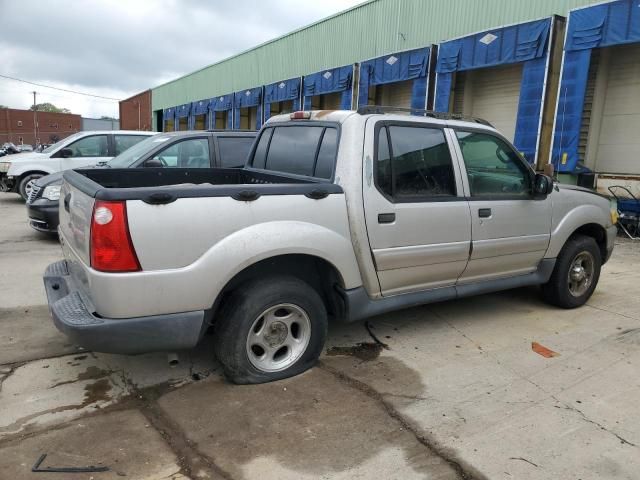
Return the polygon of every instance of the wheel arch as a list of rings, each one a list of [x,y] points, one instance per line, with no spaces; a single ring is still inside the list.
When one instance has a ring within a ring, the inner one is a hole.
[[[315,255],[294,253],[277,255],[255,262],[234,275],[225,285],[217,296],[210,313],[212,321],[233,292],[248,282],[257,278],[267,279],[268,277],[285,275],[294,277],[307,283],[319,293],[327,309],[330,319],[340,318],[344,315],[345,307],[341,296],[336,292],[336,287],[345,288],[345,281],[339,269],[332,263],[326,259]]]
[[[588,223],[576,228],[567,239],[568,240],[579,235],[587,236],[593,238],[597,243],[601,256],[602,263],[604,263],[607,256],[607,233],[604,227],[596,223]]]

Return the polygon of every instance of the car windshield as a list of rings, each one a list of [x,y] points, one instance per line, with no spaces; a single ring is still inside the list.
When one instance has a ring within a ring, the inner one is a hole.
[[[110,160],[107,164],[110,168],[129,168],[146,153],[155,148],[162,143],[172,138],[168,135],[154,135],[140,142],[123,152],[119,155]]]
[[[60,148],[63,144],[69,142],[67,141],[73,140],[82,136],[86,133],[84,132],[78,132],[65,138],[50,146],[43,150],[42,151],[41,153],[51,153]]]

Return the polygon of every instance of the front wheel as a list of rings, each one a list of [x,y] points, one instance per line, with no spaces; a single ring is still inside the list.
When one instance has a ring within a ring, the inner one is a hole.
[[[262,279],[242,285],[233,293],[225,304],[215,325],[215,346],[216,356],[223,365],[227,378],[237,384],[262,383],[290,377],[303,372],[315,364],[324,346],[327,332],[327,312],[321,297],[310,285],[294,277],[282,276]]]
[[[35,174],[30,174],[23,177],[20,181],[18,188],[19,193],[26,202],[33,188],[34,183],[40,178],[44,176],[43,174],[33,173]]]
[[[558,256],[554,270],[549,281],[542,286],[543,298],[549,303],[564,308],[576,308],[586,303],[591,296],[596,287],[600,274],[602,262],[601,255],[598,245],[592,237],[577,235],[568,240]]]

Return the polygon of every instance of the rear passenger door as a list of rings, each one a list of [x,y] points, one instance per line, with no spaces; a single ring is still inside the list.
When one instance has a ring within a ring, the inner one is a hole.
[[[112,156],[117,156],[126,150],[143,140],[149,136],[135,135],[113,134],[113,151]]]
[[[389,295],[454,285],[466,266],[470,250],[471,232],[469,205],[464,196],[459,166],[453,159],[445,130],[438,125],[414,122],[372,122],[367,122],[366,151],[374,153],[365,157],[363,191],[366,225],[382,294]]]
[[[468,265],[459,283],[465,283],[501,277],[506,277],[529,273],[535,270],[545,254],[550,239],[551,219],[551,198],[537,199],[532,196],[534,173],[506,140],[488,131],[459,129],[454,132],[460,147],[455,149],[461,157],[461,168],[467,171],[463,179],[468,190],[472,221],[472,253]]]
[[[225,168],[240,168],[245,166],[247,159],[254,141],[254,137],[248,136],[218,136],[214,138],[217,145],[217,162],[216,167]]]

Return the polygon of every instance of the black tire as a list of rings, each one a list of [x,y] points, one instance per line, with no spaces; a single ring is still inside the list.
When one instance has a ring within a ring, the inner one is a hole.
[[[43,174],[38,173],[29,174],[24,176],[20,181],[18,185],[18,192],[26,202],[28,198],[28,195],[26,190],[28,182],[34,181],[44,176]]]
[[[546,302],[559,307],[569,309],[578,307],[584,305],[591,296],[597,285],[599,279],[602,263],[601,252],[595,240],[591,237],[580,235],[575,235],[566,242],[558,256],[554,270],[549,281],[542,286],[543,297]],[[593,272],[590,283],[584,292],[577,296],[571,292],[569,284],[569,277],[570,269],[575,259],[579,256],[585,254],[590,255],[593,260]]]
[[[214,327],[214,346],[216,356],[223,366],[226,377],[235,384],[252,384],[269,382],[290,377],[302,373],[314,365],[319,357],[325,344],[328,323],[326,308],[319,294],[310,286],[301,280],[291,276],[275,276],[245,283],[233,292],[221,310]],[[257,368],[249,358],[248,336],[257,319],[270,308],[282,304],[290,304],[304,311],[310,322],[310,332],[307,346],[296,361],[283,370],[277,371],[264,371]]]

